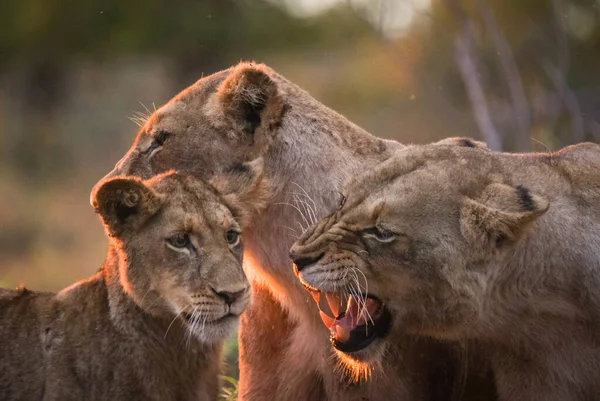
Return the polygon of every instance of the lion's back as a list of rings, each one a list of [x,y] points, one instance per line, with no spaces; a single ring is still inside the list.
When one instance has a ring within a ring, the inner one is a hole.
[[[0,399],[9,401],[18,400],[42,399],[43,395],[44,372],[43,353],[43,332],[42,321],[45,307],[50,304],[53,294],[47,293],[36,293],[23,288],[15,290],[0,289]]]

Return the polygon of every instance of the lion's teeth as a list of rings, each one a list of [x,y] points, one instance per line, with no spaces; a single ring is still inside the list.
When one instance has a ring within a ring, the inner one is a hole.
[[[343,342],[347,341],[350,337],[350,331],[343,327],[339,325],[337,325],[336,328],[337,340]]]
[[[326,293],[326,298],[328,302],[330,308],[332,312],[335,317],[338,317],[340,313],[340,308],[341,300],[339,296],[339,295],[332,293]]]
[[[321,293],[317,291],[310,291],[311,294],[314,300],[318,305],[320,301],[320,295]]]
[[[326,314],[324,312],[320,311],[319,313],[322,320],[326,327],[329,328],[335,323],[335,319],[334,319],[330,317]]]
[[[354,317],[354,319],[358,319],[355,324],[355,326],[358,326],[369,323],[366,314],[366,310],[362,310],[362,311],[359,316]]]

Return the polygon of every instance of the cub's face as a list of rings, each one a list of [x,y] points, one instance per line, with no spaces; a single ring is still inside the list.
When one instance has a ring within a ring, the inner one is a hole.
[[[202,181],[174,173],[168,173],[147,181],[124,177],[109,179],[102,183],[94,195],[98,211],[105,223],[108,232],[126,261],[119,273],[121,285],[134,302],[147,313],[173,321],[178,318],[194,336],[207,343],[222,340],[234,331],[240,315],[246,307],[250,298],[249,284],[242,269],[243,246],[241,237],[243,206]],[[257,172],[249,168],[232,174],[253,175]],[[261,178],[243,181],[250,187],[256,186]],[[219,177],[221,184],[231,184],[230,177]]]
[[[403,150],[375,170],[355,179],[346,186],[347,197],[338,210],[315,225],[294,244],[290,253],[301,281],[319,303],[323,323],[330,328],[332,343],[343,360],[372,364],[383,358],[386,348],[398,333],[424,334],[441,338],[453,338],[464,333],[478,317],[483,305],[486,285],[496,262],[506,256],[512,246],[520,237],[526,226],[547,209],[547,202],[523,188],[490,181],[490,163],[485,161],[494,154],[483,149],[466,149],[447,146],[430,145]]]

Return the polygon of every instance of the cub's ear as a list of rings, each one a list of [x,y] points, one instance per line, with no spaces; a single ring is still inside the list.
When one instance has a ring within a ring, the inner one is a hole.
[[[497,183],[488,185],[477,201],[468,197],[463,200],[460,212],[460,228],[463,235],[478,251],[485,253],[518,240],[530,224],[546,212],[549,206],[548,201],[537,195],[532,193],[526,188],[522,186],[514,187]]]
[[[240,63],[220,85],[217,91],[218,100],[224,113],[233,120],[237,128],[249,134],[253,134],[258,130],[271,130],[279,124],[283,113],[285,104],[283,98],[279,93],[277,85],[268,74],[267,66],[248,63]]]
[[[221,195],[232,211],[237,221],[243,229],[248,227],[254,215],[259,213],[267,207],[271,196],[271,186],[269,181],[264,175],[264,166],[262,158],[258,158],[250,162],[237,164],[232,166],[225,171],[216,175],[211,179],[210,184],[219,191]]]
[[[463,147],[479,148],[482,149],[489,150],[489,148],[485,142],[479,141],[466,137],[451,137],[439,141],[434,143],[434,145],[453,145]]]
[[[119,236],[125,231],[134,229],[140,225],[157,212],[162,202],[161,198],[151,189],[144,184],[140,179],[132,177],[117,177],[108,179],[101,184],[93,195],[94,203],[96,206],[96,212],[99,213],[103,221],[110,236]]]

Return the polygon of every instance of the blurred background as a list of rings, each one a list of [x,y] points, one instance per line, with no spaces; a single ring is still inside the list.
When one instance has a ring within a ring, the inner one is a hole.
[[[134,121],[201,77],[245,60],[264,62],[320,100],[374,134],[408,143],[423,143],[450,136],[469,136],[485,140],[493,149],[511,151],[549,151],[571,143],[600,140],[600,0],[215,0],[145,1],[3,0],[0,16],[0,287],[12,287],[22,283],[33,289],[57,290],[96,271],[102,263],[107,242],[100,224],[88,202],[90,189],[128,149],[137,131]],[[235,358],[235,341],[229,344],[231,358]]]

